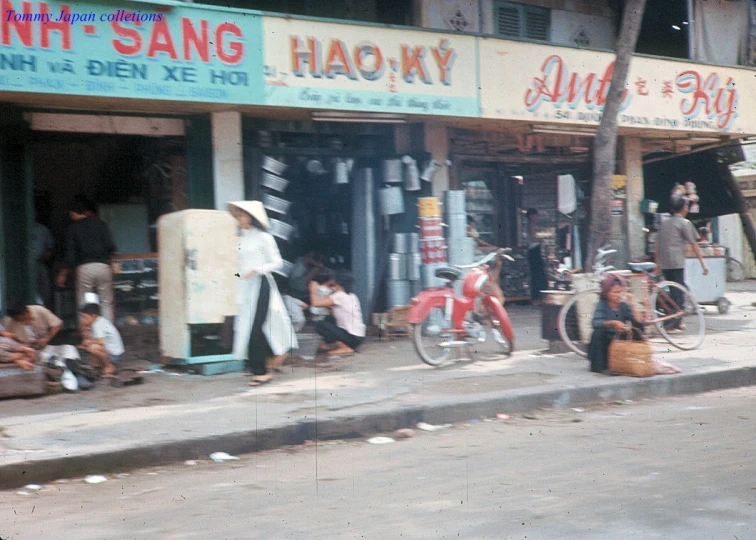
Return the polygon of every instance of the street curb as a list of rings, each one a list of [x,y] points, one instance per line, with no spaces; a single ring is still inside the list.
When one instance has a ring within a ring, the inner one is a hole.
[[[371,413],[355,416],[347,411],[324,411],[331,419],[316,421],[309,420],[257,431],[246,431],[217,436],[176,441],[83,455],[59,457],[0,466],[0,489],[12,489],[32,483],[40,484],[62,478],[73,478],[85,475],[121,472],[149,466],[160,466],[188,460],[206,459],[211,452],[220,451],[235,454],[249,453],[302,444],[306,441],[358,438],[377,433],[389,433],[399,428],[414,427],[419,421],[434,424],[455,423],[494,416],[498,413],[519,414],[542,408],[565,408],[611,401],[693,394],[756,384],[756,366],[722,371],[664,376],[645,379],[618,378],[616,382],[609,380],[590,387],[574,387],[555,390],[529,392],[525,391],[489,393],[461,399],[456,397],[431,402],[421,407],[405,407],[388,404]]]

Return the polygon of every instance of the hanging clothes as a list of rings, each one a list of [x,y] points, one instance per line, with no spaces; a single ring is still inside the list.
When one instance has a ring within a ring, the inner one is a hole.
[[[558,209],[562,214],[569,215],[573,213],[577,208],[576,189],[576,183],[574,177],[570,173],[565,175],[559,175],[557,178],[558,184],[557,188],[558,194]]]

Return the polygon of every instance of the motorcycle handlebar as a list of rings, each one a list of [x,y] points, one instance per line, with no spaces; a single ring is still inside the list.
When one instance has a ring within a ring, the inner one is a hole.
[[[511,248],[502,248],[498,250],[493,252],[492,252],[481,260],[471,264],[467,265],[455,265],[455,268],[462,269],[469,269],[478,267],[482,266],[486,264],[498,256],[502,256],[510,261],[514,261],[515,260],[506,253],[513,251]]]

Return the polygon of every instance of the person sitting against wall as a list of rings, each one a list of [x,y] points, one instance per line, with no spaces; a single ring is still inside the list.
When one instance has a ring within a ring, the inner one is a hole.
[[[315,330],[323,339],[318,351],[328,352],[330,356],[345,356],[352,355],[363,341],[366,335],[366,328],[359,299],[352,290],[354,280],[351,272],[344,270],[339,270],[335,275],[331,287],[332,293],[328,296],[320,297],[317,290],[322,286],[316,281],[310,282],[310,293],[312,305],[331,309],[335,323],[323,320],[314,322]]]
[[[45,307],[38,305],[28,305],[18,301],[10,304],[7,311],[8,315],[3,322],[5,329],[5,335],[28,347],[40,351],[45,350],[50,342],[59,332],[63,325],[63,321]]]
[[[334,284],[334,271],[329,268],[322,268],[315,276],[313,280],[308,284],[308,288],[310,304],[309,310],[313,321],[318,321],[329,320],[331,317],[331,312],[329,308],[320,304],[315,304],[312,299],[312,293],[313,287],[312,283],[316,283],[316,297],[320,302],[332,294],[332,287]]]

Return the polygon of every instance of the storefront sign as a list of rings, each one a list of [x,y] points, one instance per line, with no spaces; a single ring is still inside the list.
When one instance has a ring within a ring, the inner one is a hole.
[[[9,91],[224,103],[262,104],[261,17],[250,13],[243,14],[190,7],[153,4],[68,3],[55,0],[40,2],[2,0],[0,14],[0,91]]]
[[[480,39],[481,112],[484,117],[553,123],[599,125],[613,70],[614,55],[609,53],[561,48],[499,40]],[[745,113],[754,110],[756,91],[753,71],[639,57],[634,57],[623,97],[619,118],[619,126],[647,129],[680,130],[694,132],[707,132],[756,134],[756,115]]]
[[[463,116],[479,116],[474,36],[446,36],[434,33],[326,23],[267,17],[264,21],[265,103],[271,105],[341,110]]]

